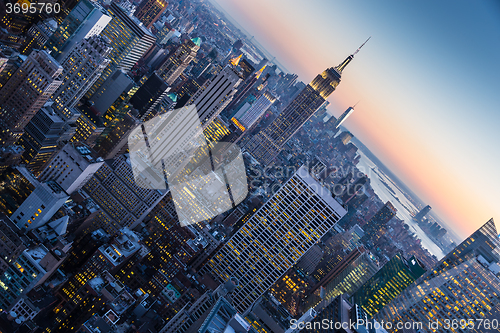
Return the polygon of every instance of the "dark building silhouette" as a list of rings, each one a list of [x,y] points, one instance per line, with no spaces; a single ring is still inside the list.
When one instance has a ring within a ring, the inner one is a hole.
[[[57,149],[57,142],[64,129],[64,122],[60,117],[55,114],[50,106],[46,106],[41,109],[37,113],[26,126],[24,134],[18,142],[25,150],[22,156],[22,160],[33,172],[40,171],[43,166]]]
[[[430,205],[426,205],[421,211],[414,216],[415,220],[420,221],[429,213],[431,209],[432,209]]]
[[[155,73],[148,78],[148,79],[138,90],[132,97],[130,100],[131,105],[139,112],[139,118],[146,118],[153,110],[153,109],[169,91],[169,87],[165,81]]]
[[[363,227],[365,234],[364,239],[369,240],[375,243],[386,233],[387,229],[387,224],[396,214],[396,209],[389,200],[368,222],[367,225]]]

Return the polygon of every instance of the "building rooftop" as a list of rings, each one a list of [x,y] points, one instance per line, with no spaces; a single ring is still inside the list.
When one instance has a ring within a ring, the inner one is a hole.
[[[66,215],[61,218],[58,219],[49,223],[49,225],[58,235],[62,235],[66,233],[67,231],[67,227],[69,219],[69,216]]]
[[[255,332],[248,321],[240,315],[232,305],[222,296],[213,307],[198,332],[202,333],[215,332],[239,333],[248,332]]]
[[[302,165],[297,172],[297,175],[320,197],[331,207],[337,212],[341,215],[347,214],[347,210],[338,202],[334,198],[331,192],[327,188],[323,186],[310,175],[306,167]]]
[[[48,180],[50,181],[48,181],[44,183],[41,183],[47,186],[52,192],[53,194],[57,194],[57,197],[64,197],[64,196],[68,197],[68,195],[60,185],[56,182],[52,180]]]
[[[113,332],[112,327],[112,326],[107,323],[102,317],[95,315],[85,322],[83,326],[90,332],[106,333]]]
[[[113,265],[118,265],[121,261],[130,256],[136,252],[141,248],[140,241],[139,237],[133,232],[126,228],[121,229],[122,234],[117,237],[112,244],[103,245],[100,249],[105,256]]]
[[[13,145],[9,145],[11,146],[3,147],[1,149],[2,152],[6,152],[16,154],[21,154],[24,152],[24,148],[21,146]]]
[[[43,259],[48,252],[47,248],[44,247],[46,246],[41,245],[37,246],[37,247],[29,249],[26,250],[26,253],[30,255],[33,260],[38,263],[39,263],[41,259]]]
[[[100,293],[104,286],[105,286],[105,282],[104,279],[99,276],[88,281],[88,285],[94,290],[99,293]]]
[[[200,46],[201,44],[201,38],[197,37],[192,39],[191,39],[196,46]]]

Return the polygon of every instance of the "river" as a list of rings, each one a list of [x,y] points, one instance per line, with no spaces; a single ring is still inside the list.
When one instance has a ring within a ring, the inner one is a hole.
[[[371,181],[371,186],[380,199],[385,202],[390,201],[397,209],[397,217],[405,221],[410,226],[410,230],[414,232],[421,241],[422,246],[427,249],[439,259],[445,256],[443,252],[412,219],[411,211],[419,211],[404,195],[391,179],[377,167],[375,163],[371,160],[359,150],[357,151],[362,156],[357,166],[357,167],[369,177]],[[399,199],[398,201],[387,187],[391,189]]]

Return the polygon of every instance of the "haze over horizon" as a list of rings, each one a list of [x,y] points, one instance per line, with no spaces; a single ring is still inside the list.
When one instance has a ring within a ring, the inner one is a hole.
[[[313,77],[328,67],[336,66],[352,53],[370,36],[373,36],[344,72],[342,82],[329,100],[332,104],[329,111],[337,117],[349,106],[362,99],[356,110],[343,125],[356,136],[386,165],[441,217],[443,221],[462,237],[466,237],[492,217],[500,219],[499,197],[495,189],[500,186],[500,177],[494,166],[500,164],[500,152],[494,150],[493,142],[500,142],[500,133],[494,125],[500,123],[500,114],[493,111],[500,106],[497,78],[500,73],[500,4],[492,2],[471,3],[464,1],[435,3],[427,0],[416,3],[355,1],[346,3],[315,0],[310,2],[277,0],[272,2],[260,0],[245,2],[230,0],[215,0],[287,68],[299,75],[299,80],[309,83]]]

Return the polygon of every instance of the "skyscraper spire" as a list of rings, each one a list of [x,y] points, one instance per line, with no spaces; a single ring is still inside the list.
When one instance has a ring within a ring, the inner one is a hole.
[[[256,73],[256,78],[258,79],[260,77],[264,70],[267,65],[265,65],[257,72]]]
[[[242,57],[243,53],[241,54],[237,57],[230,60],[231,65],[235,66],[239,66],[238,65]]]
[[[340,66],[328,68],[312,80],[310,84],[303,88],[299,94],[288,104],[275,120],[248,141],[243,148],[250,154],[262,165],[266,165],[272,162],[282,149],[285,144],[300,128],[321,106],[334,91],[340,83],[341,79],[342,71],[349,62],[364,44],[354,53],[350,55]],[[342,121],[352,112],[353,108],[349,108],[344,114],[340,122],[336,125],[340,126]]]
[[[349,107],[337,120],[334,125],[334,128],[337,129],[338,129],[343,122],[349,117],[349,115],[353,113],[354,109],[354,107]]]
[[[360,50],[368,41],[369,40],[371,39],[371,35],[357,50],[353,53],[353,56],[357,54]]]
[[[368,41],[371,37],[371,35],[356,51],[345,59],[339,66],[335,67],[335,68],[340,75],[345,68],[350,62],[354,57],[360,50]]]

